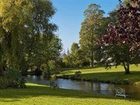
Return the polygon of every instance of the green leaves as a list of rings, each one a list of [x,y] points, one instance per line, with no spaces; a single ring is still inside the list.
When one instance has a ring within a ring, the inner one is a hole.
[[[85,13],[85,19],[81,26],[80,37],[80,45],[81,49],[85,52],[85,57],[88,58],[90,63],[91,63],[91,64],[93,68],[94,56],[94,50],[96,43],[96,39],[97,41],[98,34],[100,30],[97,29],[99,29],[101,25],[101,21],[103,17],[103,13],[104,13],[100,8],[100,6],[95,4],[90,4],[92,5],[89,5],[87,9],[86,9],[84,13]]]
[[[27,71],[28,66],[32,63],[37,66],[47,62],[53,58],[53,60],[57,59],[60,53],[61,46],[61,42],[59,38],[55,36],[54,32],[57,30],[57,26],[53,23],[50,22],[51,17],[55,14],[55,10],[50,0],[0,0],[0,42],[2,53],[0,59],[1,62],[5,61],[6,63],[6,67],[11,68],[17,70],[26,69]]]

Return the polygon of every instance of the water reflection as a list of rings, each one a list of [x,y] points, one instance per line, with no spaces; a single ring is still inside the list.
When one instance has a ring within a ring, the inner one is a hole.
[[[136,85],[137,86],[133,85],[117,85],[105,83],[98,83],[83,81],[78,81],[63,79],[58,79],[54,82],[58,85],[59,88],[67,89],[80,90],[87,92],[93,92],[91,93],[95,94],[111,95],[111,96],[113,95],[114,97],[115,91],[114,92],[115,88],[120,87],[124,89],[125,89],[126,93],[132,97],[136,97],[140,98],[140,86]],[[30,82],[41,84],[49,85],[49,80],[44,79],[41,77],[32,76],[28,76],[27,79]]]

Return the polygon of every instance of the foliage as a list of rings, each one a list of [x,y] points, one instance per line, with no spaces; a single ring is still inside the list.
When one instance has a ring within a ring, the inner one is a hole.
[[[50,70],[56,70],[56,65],[55,61],[49,61],[48,64]]]
[[[5,77],[0,77],[0,89],[5,89],[9,87],[9,80]]]
[[[78,43],[73,43],[71,47],[70,51],[68,51],[68,53],[63,55],[63,62],[65,65],[65,67],[73,67],[71,68],[76,67],[80,67],[85,66],[85,63],[88,62],[86,58],[85,60],[84,53],[80,47]]]
[[[98,29],[98,35],[96,41],[96,42],[100,41],[98,40],[103,37],[103,35],[107,33],[107,28],[109,23],[113,23],[111,24],[116,25],[118,20],[117,14],[117,10],[116,9],[110,12],[108,17],[103,17],[101,20],[101,24],[99,28]],[[94,56],[95,54],[94,59],[96,60],[97,64],[95,64],[100,66],[103,65],[102,61],[102,57],[103,59],[105,55],[104,54],[103,49],[99,46],[101,45],[96,44],[94,50]]]
[[[79,43],[73,43],[71,47],[70,55],[71,59],[71,63],[73,66],[74,67],[78,67],[82,66],[83,60],[82,62],[83,58],[82,60],[83,56],[82,58],[82,52],[78,44]]]
[[[25,80],[22,76],[20,72],[21,71],[15,70],[8,70],[5,75],[5,76],[9,81],[9,86],[7,87],[20,88],[24,88],[25,86]]]
[[[104,54],[105,55],[103,59],[104,59],[107,65],[107,67],[109,63],[109,67],[112,62],[116,65],[116,66],[122,63],[124,67],[125,71],[125,72],[127,75],[130,71],[129,70],[129,65],[132,63],[136,63],[137,59],[139,59],[140,43],[140,36],[139,38],[140,29],[139,22],[140,16],[139,12],[140,13],[139,5],[138,5],[140,1],[131,1],[128,6],[121,5],[118,11],[118,20],[119,18],[117,25],[115,26],[112,24],[109,25],[108,31],[106,35],[101,39],[101,43]]]
[[[57,29],[56,25],[50,22],[50,18],[55,14],[55,10],[50,0],[0,0],[0,75],[3,75],[3,72],[9,70],[20,70],[22,74],[26,75],[27,73],[27,69],[28,69],[30,65],[36,66],[40,69],[41,65],[45,63],[46,64],[47,64],[49,60],[57,60],[60,54],[61,48],[61,41],[54,33]]]
[[[79,71],[76,71],[74,75],[74,78],[80,78],[81,77],[81,73],[83,72]]]
[[[72,61],[70,55],[66,55],[66,53],[63,57],[63,59],[64,67],[69,68],[73,67],[72,63],[70,62]]]
[[[25,79],[22,77],[20,72],[15,70],[10,70],[6,71],[5,75],[0,77],[0,88],[4,88],[3,89],[11,87],[16,88],[25,88]]]
[[[100,11],[100,6],[95,4],[90,4],[86,10],[85,9],[84,15],[85,13],[85,18],[83,23],[81,24],[80,39],[80,46],[81,48],[84,52],[85,58],[88,58],[88,60],[90,63],[93,68],[94,62],[94,51],[97,35],[98,37],[99,30],[98,30],[101,25],[101,21],[103,17],[103,13],[104,13],[101,9]]]
[[[123,2],[125,5],[129,4],[131,0],[123,0]]]
[[[56,61],[52,60],[49,60],[47,64],[43,64],[41,67],[42,73],[43,73],[43,77],[47,78],[48,79],[52,78],[51,77],[51,75],[58,73],[59,73],[59,68],[60,68]]]

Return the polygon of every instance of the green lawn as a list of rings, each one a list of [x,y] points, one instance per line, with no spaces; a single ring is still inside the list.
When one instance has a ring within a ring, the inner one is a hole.
[[[128,80],[132,83],[139,83],[140,81],[140,66],[131,65],[130,70],[131,68],[131,74],[125,75],[124,72],[124,68],[121,66],[116,67],[118,68],[113,67],[110,69],[108,69],[108,70],[103,67],[99,67],[90,69],[77,69],[64,71],[59,74],[59,76],[68,75],[75,75],[73,74],[77,71],[81,71],[82,75],[81,73],[81,78],[92,80],[95,79],[102,81],[111,81],[115,80],[113,81],[118,80]]]
[[[28,83],[26,89],[8,89],[0,90],[0,105],[140,105],[140,100],[134,100],[119,98],[112,97],[98,96],[92,95],[92,94],[79,91],[66,90],[60,89],[52,89],[48,87],[43,85],[31,84]]]

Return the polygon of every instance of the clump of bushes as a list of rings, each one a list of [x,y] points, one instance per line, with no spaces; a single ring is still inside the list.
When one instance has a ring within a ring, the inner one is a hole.
[[[42,64],[41,68],[43,77],[47,79],[50,79],[51,77],[51,75],[56,74],[60,73],[59,72],[58,68],[59,68],[57,65],[56,61],[52,60],[50,60],[50,62],[49,60],[47,64]]]
[[[74,78],[79,79],[81,78],[81,71],[76,71],[74,75]]]
[[[5,77],[1,76],[3,77],[0,77],[0,89],[8,88],[9,86],[10,81]]]
[[[76,71],[74,75],[66,75],[58,76],[64,79],[68,79],[77,80],[83,80],[82,75],[81,77],[82,72],[80,71]]]
[[[111,83],[115,84],[128,85],[131,83],[129,80],[125,79],[126,80],[118,79],[113,79],[115,80],[111,81]]]
[[[14,88],[25,88],[26,87],[25,84],[25,80],[22,76],[20,72],[16,70],[7,70],[4,75],[0,77],[0,88],[3,89],[11,87]]]

